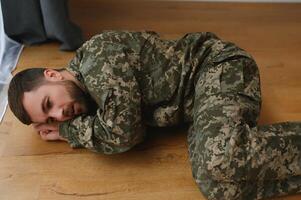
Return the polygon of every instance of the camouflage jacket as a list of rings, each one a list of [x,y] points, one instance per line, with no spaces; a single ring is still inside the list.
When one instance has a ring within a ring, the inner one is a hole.
[[[171,126],[183,122],[188,122],[192,120],[192,114],[194,91],[194,83],[200,68],[213,60],[217,55],[221,59],[240,54],[244,54],[244,52],[231,43],[222,41],[213,34],[208,32],[187,34],[178,40],[166,40],[160,39],[159,35],[153,32],[129,32],[107,31],[93,37],[77,50],[76,55],[71,61],[67,69],[75,74],[77,79],[83,84],[90,95],[97,104],[96,112],[92,115],[85,114],[60,124],[60,135],[67,138],[72,147],[84,147],[99,152],[108,154],[124,152],[143,140],[145,133],[145,126]]]

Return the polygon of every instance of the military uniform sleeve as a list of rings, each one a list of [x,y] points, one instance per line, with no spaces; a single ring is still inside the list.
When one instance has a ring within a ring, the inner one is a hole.
[[[98,108],[95,115],[82,115],[61,124],[59,130],[62,137],[66,138],[72,147],[84,147],[97,152],[101,152],[107,154],[120,153],[128,150],[138,143],[142,141],[145,133],[143,124],[141,120],[141,96],[138,84],[134,75],[134,71],[130,65],[127,57],[122,48],[115,44],[98,44],[93,48],[94,41],[91,47],[87,48],[87,52],[81,54],[81,61],[76,61],[87,67],[82,72],[85,85],[89,93],[98,104]],[[102,52],[103,48],[107,50]]]

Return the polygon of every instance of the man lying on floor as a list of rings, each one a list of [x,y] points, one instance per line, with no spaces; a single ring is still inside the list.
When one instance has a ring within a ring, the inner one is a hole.
[[[96,152],[111,154],[125,152],[143,140],[145,133],[145,126],[170,126],[185,122],[190,122],[188,138],[189,152],[193,176],[200,189],[208,199],[258,199],[296,193],[301,191],[301,123],[288,122],[262,126],[257,125],[261,103],[260,83],[257,65],[250,55],[232,43],[223,41],[211,33],[190,33],[177,40],[162,40],[155,32],[124,32],[108,31],[95,36],[79,49],[67,68],[58,70],[42,68],[27,69],[16,74],[9,86],[9,105],[15,116],[25,124],[32,124],[44,140],[67,140],[72,147],[84,147]]]

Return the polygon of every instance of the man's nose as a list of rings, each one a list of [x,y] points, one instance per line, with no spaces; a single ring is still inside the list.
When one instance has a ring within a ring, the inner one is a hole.
[[[61,108],[54,108],[50,110],[49,115],[51,117],[56,121],[62,121],[64,120],[63,109]]]

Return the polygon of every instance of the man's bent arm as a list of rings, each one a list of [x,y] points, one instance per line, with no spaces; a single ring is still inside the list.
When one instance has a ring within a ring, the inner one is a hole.
[[[102,152],[107,154],[118,153],[126,151],[143,140],[145,132],[143,123],[141,119],[141,95],[139,86],[134,74],[135,74],[133,67],[129,62],[129,58],[126,52],[127,46],[113,41],[116,40],[115,35],[106,34],[102,34],[94,37],[83,45],[83,47],[77,51],[76,57],[71,61],[69,69],[81,74],[82,82],[85,86],[89,94],[95,101],[98,105],[98,109],[95,115],[82,115],[61,124],[59,132],[62,137],[67,138],[72,147],[84,147],[98,152]]]
[[[141,121],[141,107],[140,103],[141,99],[137,84],[128,83],[122,86],[108,89],[105,92],[98,95],[99,102],[105,102],[105,104],[100,105],[95,115],[82,115],[68,121],[61,123],[59,127],[59,132],[62,137],[66,138],[72,147],[84,147],[89,149],[107,154],[120,153],[128,150],[138,143],[142,141],[145,133],[143,125]]]

